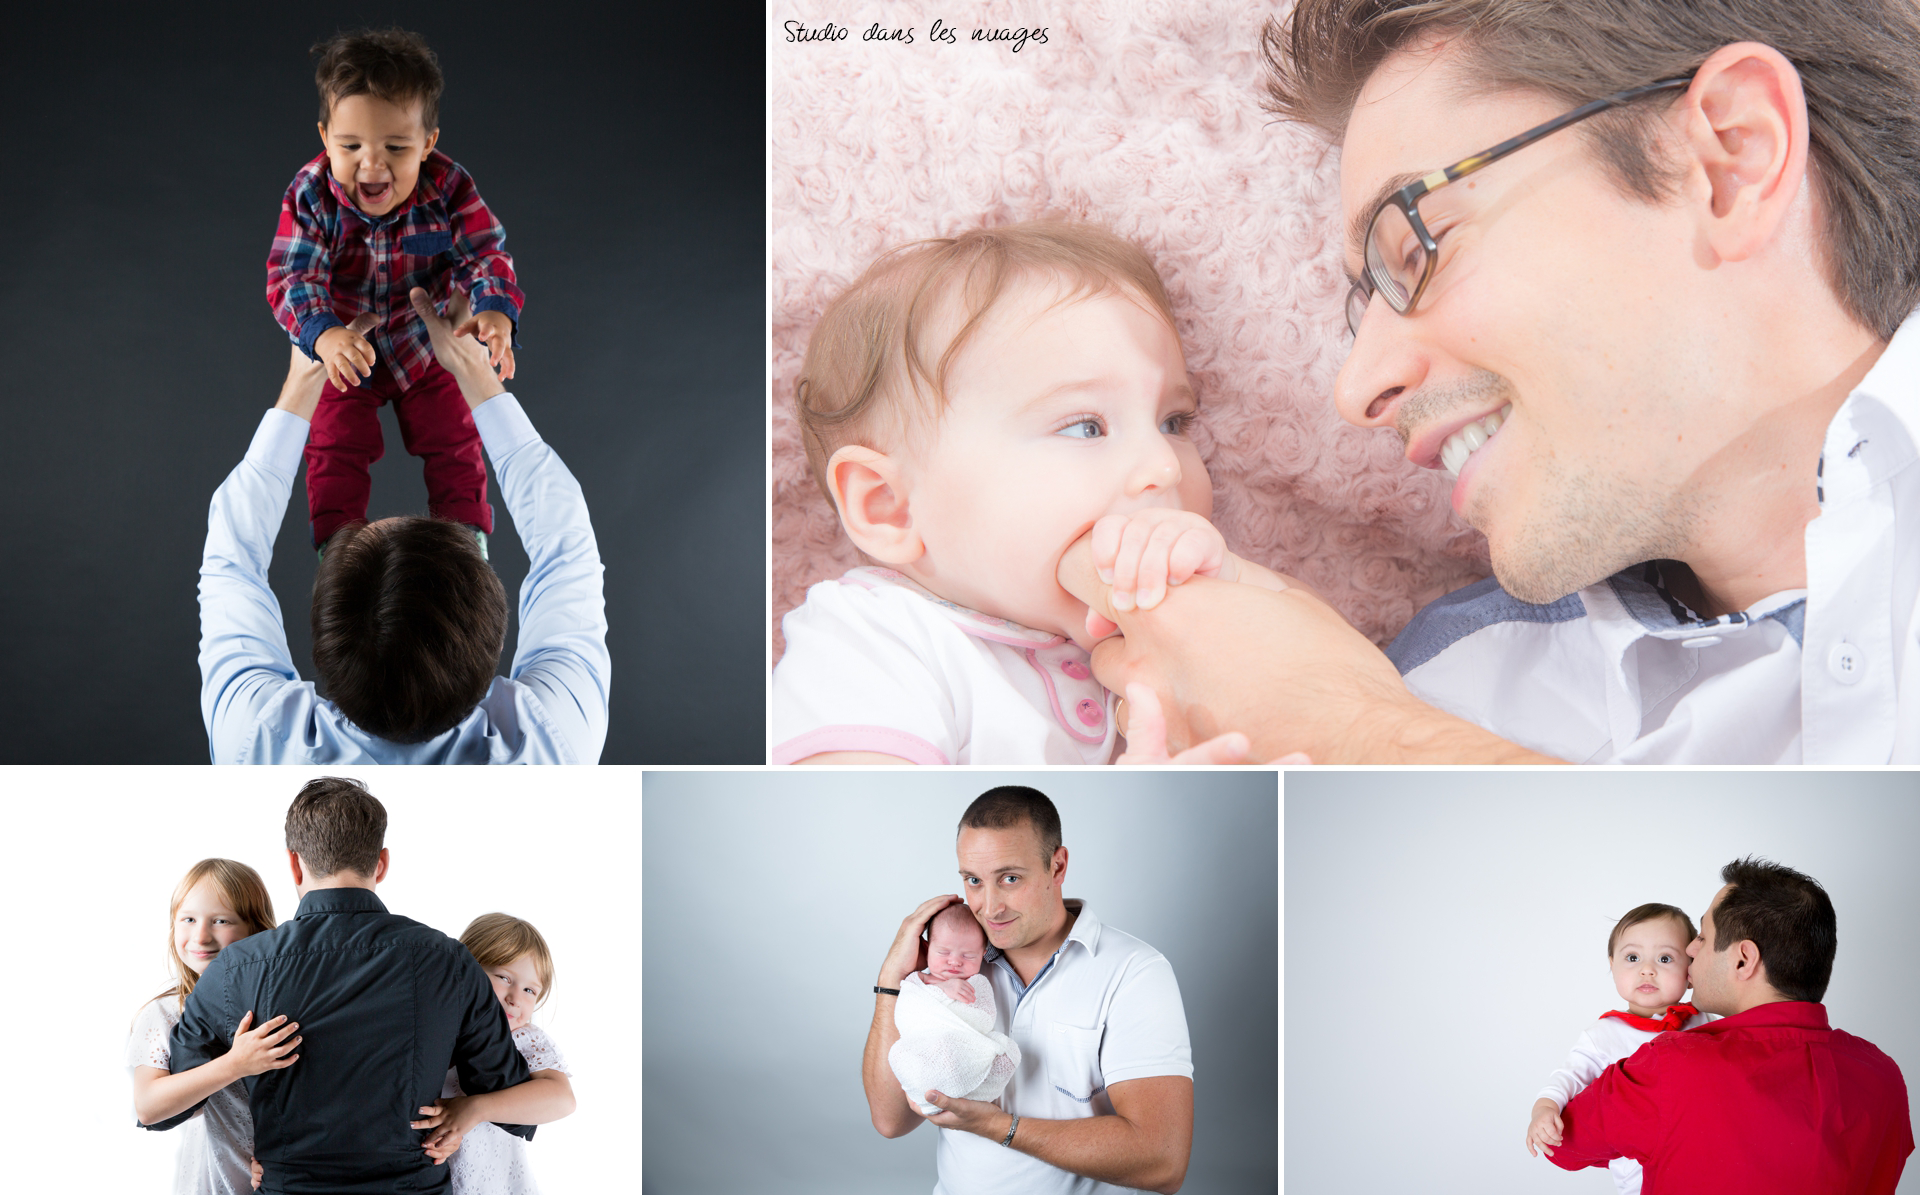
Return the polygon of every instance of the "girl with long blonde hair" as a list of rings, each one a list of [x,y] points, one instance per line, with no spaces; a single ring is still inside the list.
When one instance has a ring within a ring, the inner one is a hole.
[[[271,901],[259,874],[246,864],[212,857],[195,864],[176,887],[169,908],[169,956],[176,983],[142,1007],[133,1024],[128,1045],[128,1064],[133,1080],[135,1113],[140,1124],[149,1127],[202,1105],[182,1127],[173,1189],[176,1195],[251,1195],[252,1129],[244,1078],[297,1062],[297,1027],[281,1015],[253,1029],[251,1010],[241,1019],[229,1054],[178,1074],[170,1073],[169,1035],[200,975],[234,942],[276,926]]]

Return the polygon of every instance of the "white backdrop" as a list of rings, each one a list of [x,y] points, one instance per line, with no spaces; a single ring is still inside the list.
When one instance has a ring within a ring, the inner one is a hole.
[[[0,1101],[12,1140],[5,1188],[16,1191],[89,1189],[159,1193],[171,1189],[171,1134],[141,1130],[134,1121],[123,1054],[128,1026],[139,1006],[166,987],[167,904],[176,881],[201,857],[226,856],[251,864],[266,878],[277,918],[289,920],[298,908],[282,845],[285,809],[304,782],[328,769],[217,769],[204,767],[11,769],[0,772],[7,826],[7,900],[16,962],[9,986],[11,1078]],[[526,918],[541,930],[556,957],[554,994],[534,1019],[552,1034],[575,1072],[576,1114],[539,1130],[529,1152],[536,1177],[555,1192],[638,1188],[639,772],[635,771],[341,768],[335,772],[363,780],[388,809],[392,871],[377,893],[390,910],[457,936],[474,915],[498,909]]]
[[[1825,1002],[1834,1026],[1872,1041],[1902,1066],[1911,1096],[1920,1091],[1920,866],[1920,774],[1882,772],[1357,772],[1292,771],[1285,777],[1286,1179],[1296,1191],[1411,1191],[1481,1195],[1528,1192],[1598,1195],[1614,1189],[1604,1169],[1565,1173],[1522,1145],[1531,1103],[1584,1027],[1619,1001],[1606,964],[1606,936],[1621,913],[1645,901],[1676,903],[1697,921],[1720,886],[1720,866],[1751,852],[1806,872],[1825,885],[1837,909],[1839,950]],[[1899,1191],[1920,1193],[1920,1167],[1910,1162]]]

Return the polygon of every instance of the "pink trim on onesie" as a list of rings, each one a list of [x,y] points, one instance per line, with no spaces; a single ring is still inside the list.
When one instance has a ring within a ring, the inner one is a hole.
[[[817,728],[779,745],[770,751],[768,762],[773,765],[787,765],[820,753],[834,751],[863,751],[894,755],[914,764],[927,765],[946,765],[951,762],[937,747],[918,737],[892,728],[862,725],[835,725]]]

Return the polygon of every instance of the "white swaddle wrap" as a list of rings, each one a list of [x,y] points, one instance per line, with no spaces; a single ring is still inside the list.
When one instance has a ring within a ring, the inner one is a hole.
[[[1019,1064],[1019,1048],[1007,1035],[994,1031],[996,1009],[992,986],[986,976],[977,974],[968,980],[976,999],[971,1005],[955,1000],[937,988],[926,984],[917,971],[903,979],[894,1015],[900,1037],[889,1052],[889,1064],[911,1102],[927,1115],[941,1110],[922,1101],[928,1089],[973,1100],[997,1100]]]

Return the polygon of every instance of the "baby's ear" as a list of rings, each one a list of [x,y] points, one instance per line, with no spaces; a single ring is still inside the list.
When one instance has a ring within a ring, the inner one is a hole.
[[[904,565],[913,563],[926,553],[924,544],[913,527],[907,493],[899,462],[892,456],[864,446],[846,444],[830,457],[826,470],[829,489],[849,537],[862,552],[885,565]]]

